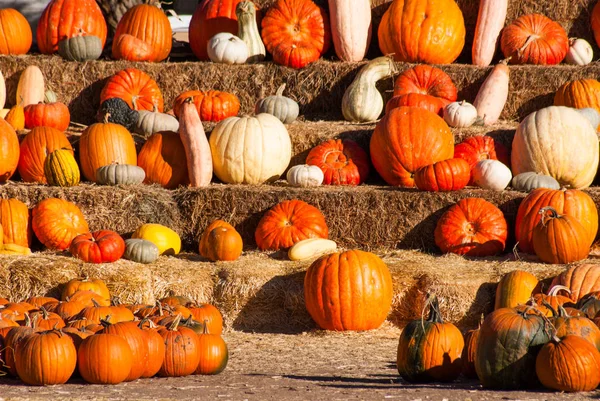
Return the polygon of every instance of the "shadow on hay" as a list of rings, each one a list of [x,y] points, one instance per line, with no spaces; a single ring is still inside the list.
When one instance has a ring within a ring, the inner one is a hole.
[[[477,290],[475,297],[468,310],[464,315],[464,317],[455,324],[464,329],[473,329],[478,327],[482,315],[486,315],[492,312],[494,308],[495,293],[496,291],[497,283],[487,282],[481,285]]]
[[[100,104],[100,94],[102,90],[109,78],[109,76],[100,80],[98,80],[85,87],[69,102],[68,106],[71,113],[74,117],[73,121],[81,124],[90,125],[96,122],[95,117]]]
[[[522,103],[518,108],[516,113],[520,116],[524,116],[523,118],[527,116],[533,112],[545,107],[552,106],[554,103],[554,92],[536,96],[528,100],[522,102]]]

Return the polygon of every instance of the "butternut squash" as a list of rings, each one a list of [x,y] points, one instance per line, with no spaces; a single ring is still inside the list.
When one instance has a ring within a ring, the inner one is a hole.
[[[184,146],[187,162],[189,179],[191,187],[199,187],[208,186],[211,181],[213,173],[213,165],[210,147],[206,136],[197,110],[191,97],[184,102],[181,111],[180,118],[179,135]]]
[[[475,33],[472,50],[472,61],[474,65],[481,66],[490,66],[497,46],[497,42],[501,31],[504,26],[507,14],[508,4],[508,0],[480,0],[479,9]]]
[[[365,57],[371,40],[372,29],[371,18],[371,7],[370,0],[328,0],[329,6],[331,31],[336,54],[342,61],[355,62],[361,61]]]
[[[497,122],[508,98],[509,83],[510,71],[508,65],[508,59],[505,59],[494,67],[480,88],[473,104],[478,112],[478,116],[482,119],[483,125],[491,125]]]
[[[45,83],[43,75],[41,71],[37,66],[31,65],[24,70],[19,79],[16,94],[16,99],[15,104],[21,104],[23,108],[31,104],[37,104],[44,101],[45,91]]]

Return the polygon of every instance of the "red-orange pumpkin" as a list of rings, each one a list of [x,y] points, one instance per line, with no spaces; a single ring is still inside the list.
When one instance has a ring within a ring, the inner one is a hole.
[[[13,127],[3,119],[0,119],[0,184],[9,180],[17,169],[20,153],[18,137]]]
[[[5,55],[17,55],[26,54],[30,49],[32,42],[32,32],[28,20],[18,11],[11,8],[7,8],[3,9],[0,9],[0,54]]]
[[[504,250],[507,237],[507,224],[503,214],[496,206],[481,198],[465,198],[449,208],[438,221],[434,234],[436,244],[443,253],[453,252],[460,255],[475,256],[492,256]]]
[[[328,238],[328,228],[323,215],[317,208],[301,200],[286,200],[274,206],[265,213],[259,222],[255,234],[255,239],[258,246],[261,250],[278,250],[282,248],[288,248],[300,241],[309,238]]]
[[[0,223],[4,235],[3,238],[3,243],[8,244],[14,244],[26,247],[31,247],[32,232],[29,211],[26,205],[22,202],[14,198],[8,199],[0,199]]]
[[[69,248],[69,252],[74,256],[88,263],[111,263],[121,258],[125,250],[125,243],[122,237],[117,232],[106,230],[101,230],[91,233],[87,233],[81,234],[74,238]]]
[[[100,104],[106,100],[112,98],[120,98],[126,102],[131,109],[153,111],[155,105],[159,112],[163,112],[164,103],[162,94],[156,82],[149,75],[142,71],[134,68],[128,68],[118,72],[109,78],[102,90],[100,97]]]
[[[144,182],[148,184],[156,183],[167,189],[173,189],[181,185],[187,185],[189,181],[188,171],[184,148],[180,137],[177,133],[165,131],[156,133],[150,136],[143,146],[138,156],[138,166],[144,169],[146,174]]]
[[[60,131],[66,131],[69,126],[70,120],[70,113],[68,108],[64,103],[58,102],[52,103],[44,103],[32,104],[25,106],[24,110],[25,124],[25,128],[30,129],[43,126],[55,128]]]
[[[468,163],[464,160],[459,158],[455,158],[442,161],[426,166],[419,168],[414,175],[415,184],[418,189],[428,191],[454,191],[462,189],[468,184],[470,177],[470,169]]]
[[[205,122],[209,121],[213,122],[217,122],[229,117],[237,115],[240,108],[240,103],[238,97],[231,93],[210,90],[206,92],[200,91],[187,91],[181,94],[176,98],[173,106],[173,110],[176,117],[180,116],[182,107],[186,99],[191,97],[196,108],[200,116],[201,121]]]
[[[54,198],[48,198],[38,203],[32,211],[32,227],[35,234],[42,244],[51,249],[63,250],[68,249],[72,241],[77,235],[89,232],[89,228],[84,216],[78,207],[74,204],[65,200]]]
[[[47,155],[59,149],[66,149],[73,153],[71,145],[64,133],[54,128],[48,127],[36,127],[29,132],[21,142],[18,169],[20,175],[23,181],[28,182],[47,183],[44,171],[44,165]]]
[[[310,0],[279,0],[268,10],[262,21],[262,31],[261,35],[267,51],[272,54],[275,63],[294,68],[301,68],[318,59],[329,49],[331,42],[331,35],[328,13]]]
[[[311,149],[306,159],[306,164],[318,166],[324,172],[324,179],[323,184],[330,185],[358,185],[364,182],[368,176],[369,172],[369,159],[367,153],[355,142],[351,140],[330,139]]]

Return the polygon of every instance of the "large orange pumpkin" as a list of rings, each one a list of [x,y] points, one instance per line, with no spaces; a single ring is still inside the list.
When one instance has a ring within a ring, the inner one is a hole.
[[[89,227],[80,209],[74,204],[68,201],[56,198],[48,198],[38,203],[32,211],[32,227],[35,234],[42,244],[51,249],[65,250],[69,248],[71,242],[77,235],[89,232]]]
[[[521,251],[528,253],[534,253],[533,242],[533,231],[535,227],[541,220],[540,209],[549,206],[553,207],[559,214],[568,215],[574,218],[582,224],[586,230],[586,244],[591,245],[595,239],[598,228],[598,212],[594,202],[591,197],[584,192],[579,190],[554,190],[543,188],[533,190],[527,197],[522,200],[518,210],[515,225],[515,235],[518,246]]]
[[[328,13],[310,0],[278,0],[275,4],[269,9],[262,21],[262,31],[261,35],[267,51],[272,54],[275,63],[294,68],[301,68],[318,59],[329,49],[331,42],[331,36]]]
[[[84,130],[79,142],[79,151],[81,170],[88,181],[96,182],[96,169],[113,163],[137,165],[137,157],[135,145],[133,138],[128,130],[121,125],[107,122],[93,124]]]
[[[119,98],[125,101],[133,110],[144,110],[153,111],[154,106],[162,113],[164,105],[163,96],[156,82],[147,74],[139,69],[132,68],[128,68],[118,72],[109,78],[102,90],[100,96],[100,104],[106,100],[112,98]]]
[[[0,119],[0,184],[5,182],[11,178],[17,168],[20,154],[19,141],[15,131],[11,125],[3,119]]]
[[[466,31],[462,12],[454,0],[394,0],[383,16],[378,31],[379,45],[383,55],[392,54],[395,60],[408,62],[434,64],[445,64],[452,63],[459,55],[464,47]]]
[[[28,182],[47,183],[46,177],[44,171],[44,164],[47,156],[56,150],[61,149],[67,149],[73,154],[71,145],[64,133],[54,128],[48,127],[36,127],[29,132],[21,142],[18,169],[20,175],[23,181]]]
[[[570,268],[554,278],[550,286],[551,289],[556,286],[562,286],[566,287],[571,291],[568,295],[575,303],[586,295],[593,292],[600,291],[600,265],[594,264],[581,264]]]
[[[595,109],[600,112],[600,82],[595,79],[581,79],[565,83],[556,91],[554,99],[554,105],[559,106],[564,106],[576,108],[585,108],[590,107]]]
[[[328,228],[323,215],[317,208],[301,200],[286,200],[272,207],[261,219],[255,232],[255,239],[260,250],[278,250],[282,248],[288,248],[300,241],[309,238],[328,238]]]
[[[402,107],[391,110],[377,124],[370,141],[370,153],[372,162],[376,170],[387,183],[395,186],[414,187],[413,174],[421,167],[452,158],[454,150],[454,141],[452,132],[442,118],[431,112],[420,108],[408,107]]]
[[[385,263],[375,254],[358,250],[352,250],[341,253],[334,253],[323,256],[314,262],[307,270],[304,282],[304,292],[306,308],[319,327],[329,330],[368,330],[378,328],[386,318],[390,310],[393,293],[393,285],[391,275]]]
[[[118,39],[121,35],[126,34],[130,35],[150,45],[153,50],[146,61],[152,62],[161,61],[167,58],[171,50],[172,44],[172,31],[170,23],[167,17],[159,6],[147,4],[138,4],[128,10],[121,18],[118,23],[115,34],[112,51],[113,57],[118,59],[124,56],[120,50],[118,44]]]
[[[186,185],[189,183],[187,163],[184,148],[179,135],[177,133],[165,131],[156,133],[150,136],[143,146],[138,156],[137,162],[139,167],[143,168],[146,174],[144,182],[149,184],[156,183],[167,189],[173,189],[181,185]]]
[[[187,91],[179,95],[174,101],[173,110],[176,117],[180,116],[183,105],[186,99],[191,97],[200,117],[201,121],[205,122],[209,121],[216,122],[220,121],[228,117],[235,116],[238,114],[240,107],[239,99],[232,93],[210,90],[206,92],[200,91]]]
[[[0,54],[5,55],[17,55],[26,54],[30,49],[32,42],[32,32],[28,20],[18,11],[11,8],[7,8],[3,9],[0,9]]]
[[[30,224],[29,211],[26,205],[17,199],[12,198],[10,199],[0,199],[0,225],[4,234],[3,241],[4,244],[14,244],[29,248],[31,245],[32,233]]]
[[[41,53],[46,54],[54,54],[58,49],[58,42],[64,39],[80,35],[82,33],[99,37],[103,48],[106,41],[107,33],[107,26],[101,10],[95,0],[52,0],[46,7],[40,18],[37,28],[37,42]]]

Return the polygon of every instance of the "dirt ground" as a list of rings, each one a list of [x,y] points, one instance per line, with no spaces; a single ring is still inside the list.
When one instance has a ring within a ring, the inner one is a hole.
[[[408,401],[427,400],[575,400],[600,398],[600,392],[580,394],[570,394],[547,392],[512,392],[484,391],[476,381],[463,381],[447,384],[415,385],[402,381],[398,375],[395,364],[399,329],[387,324],[382,328],[373,332],[351,333],[335,333],[316,331],[294,335],[229,332],[224,335],[230,350],[229,364],[222,374],[214,376],[190,376],[183,378],[163,378],[145,379],[113,386],[89,385],[75,379],[65,385],[42,387],[30,387],[12,379],[0,379],[0,401],[17,400],[257,400],[404,400]]]

